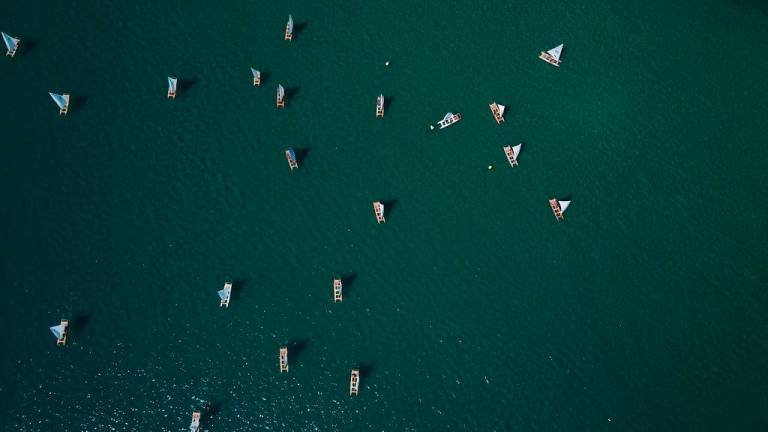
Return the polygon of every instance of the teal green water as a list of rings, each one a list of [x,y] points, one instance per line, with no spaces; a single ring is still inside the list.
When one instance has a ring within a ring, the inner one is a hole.
[[[212,403],[202,425],[208,431],[663,431],[752,431],[768,429],[768,274],[767,183],[768,149],[768,3],[760,1],[459,2],[282,2],[236,1],[28,2],[6,0],[0,14],[0,30],[25,39],[15,59],[0,58],[0,230],[0,324],[3,330],[0,382],[0,429],[26,431],[182,431],[203,401]],[[68,347],[59,348],[47,328],[63,317],[72,322]],[[47,91],[70,92],[74,97],[69,116],[59,117]],[[546,201],[551,195],[573,199],[564,221],[556,222]],[[559,70],[536,59],[539,51],[566,43]],[[219,309],[216,292],[229,277],[237,283],[230,308]],[[463,122],[437,133],[427,129],[448,111],[461,112]],[[501,147],[524,141],[519,168],[508,167]],[[291,348],[291,372],[278,374],[277,351],[283,343]],[[331,283],[337,274],[346,277],[345,301],[333,305]],[[494,100],[509,106],[505,125],[496,125],[487,107]],[[386,225],[377,225],[370,206],[374,199],[389,202]],[[289,144],[299,149],[301,168],[291,173],[282,154]],[[348,396],[349,370],[363,368],[360,396]],[[281,40],[288,12],[300,28],[292,43]],[[374,118],[375,97],[382,92],[390,100],[385,119]],[[274,109],[276,83],[289,89],[286,110]],[[178,99],[164,97],[169,73],[181,79]],[[250,66],[266,72],[261,88],[251,87]]]

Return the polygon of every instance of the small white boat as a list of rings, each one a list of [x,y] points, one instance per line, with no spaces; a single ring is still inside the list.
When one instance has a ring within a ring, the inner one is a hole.
[[[285,40],[292,40],[293,31],[294,27],[294,22],[292,17],[293,16],[289,14],[288,20],[286,25],[285,34]]]
[[[49,92],[49,94],[56,104],[60,109],[60,115],[65,115],[68,111],[68,107],[70,99],[70,95],[65,93],[64,94],[60,94]]]
[[[549,202],[552,210],[557,220],[561,220],[564,218],[563,214],[569,206],[571,202],[570,200],[564,200],[562,201],[555,198],[549,199]]]
[[[455,114],[448,112],[444,117],[443,119],[438,122],[440,129],[442,129],[452,125],[452,124],[456,123],[461,120],[461,116],[459,113]]]
[[[507,157],[509,163],[513,167],[518,165],[517,158],[521,148],[522,144],[520,144],[513,146],[506,146],[503,148]]]
[[[3,32],[1,32],[3,40],[7,48],[6,56],[14,57],[19,45],[21,41],[20,39],[11,36]]]
[[[493,115],[498,124],[504,122],[504,118],[503,116],[506,108],[504,105],[498,104],[494,102],[490,104],[489,103],[489,107],[492,112]]]
[[[168,79],[168,90],[167,94],[168,98],[175,98],[177,89],[177,78],[168,76],[170,77],[166,78]]]
[[[539,58],[543,60],[552,65],[559,67],[561,62],[560,58],[564,44],[560,44],[560,45],[545,52],[543,50],[540,54]]]
[[[232,282],[227,281],[222,289],[217,292],[220,298],[220,307],[228,307],[230,301],[232,288]]]
[[[256,86],[260,85],[261,81],[261,72],[251,67],[251,69],[253,76],[253,85]]]

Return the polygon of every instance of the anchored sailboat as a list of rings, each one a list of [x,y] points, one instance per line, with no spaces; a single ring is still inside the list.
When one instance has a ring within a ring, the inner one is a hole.
[[[285,156],[289,164],[289,166],[291,170],[296,169],[298,168],[298,164],[296,155],[293,147],[289,147],[285,152]]]
[[[251,67],[251,69],[253,76],[253,85],[258,87],[261,83],[261,72]]]
[[[278,84],[276,96],[276,104],[278,108],[280,107],[284,107],[285,105],[285,90],[282,85]]]
[[[554,198],[549,200],[550,205],[553,212],[557,220],[561,220],[564,219],[563,214],[569,206],[571,202],[570,200],[565,201],[561,201]]]
[[[168,88],[167,97],[175,99],[177,88],[177,78],[168,76]]]
[[[561,62],[560,58],[561,54],[564,44],[560,44],[560,45],[545,52],[543,50],[540,54],[539,58],[543,60],[552,65],[559,67]]]
[[[60,115],[66,115],[68,111],[68,107],[70,99],[70,95],[65,93],[63,94],[58,94],[49,92],[49,94],[56,104],[60,109]]]
[[[494,118],[497,122],[497,124],[504,122],[504,117],[503,117],[505,110],[506,107],[504,105],[498,104],[494,102],[490,104],[489,103],[489,107],[494,117]]]
[[[517,158],[521,148],[522,144],[519,144],[514,146],[506,146],[503,148],[509,163],[513,167],[518,165]]]
[[[452,124],[456,123],[461,120],[461,116],[459,113],[455,114],[448,112],[441,121],[437,122],[441,129],[442,129],[452,125]]]
[[[201,412],[197,411],[194,411],[192,415],[192,420],[188,430],[191,432],[199,432],[200,430],[200,424]]]
[[[381,94],[377,97],[376,112],[376,116],[379,117],[383,117],[384,115],[384,98],[383,94]]]
[[[14,57],[19,45],[21,41],[20,39],[11,36],[3,32],[1,32],[3,40],[7,48],[6,56]]]
[[[57,345],[62,346],[66,344],[68,329],[68,320],[62,319],[59,325],[50,327],[50,331],[56,336],[57,340]]]
[[[292,16],[289,14],[288,20],[286,25],[285,34],[285,40],[289,40],[288,41],[292,40],[293,34],[293,30],[294,24]]]
[[[222,289],[217,292],[220,298],[220,307],[228,307],[230,301],[232,288],[232,282],[227,281]]]
[[[384,204],[378,201],[377,201],[373,203],[373,207],[378,224],[385,223],[385,221],[384,213],[385,209]]]

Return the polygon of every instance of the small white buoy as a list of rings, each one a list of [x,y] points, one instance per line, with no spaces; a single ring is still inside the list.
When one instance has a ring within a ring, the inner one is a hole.
[[[430,125],[430,130],[434,130],[434,126],[432,125]]]
[[[493,170],[493,165],[488,165],[488,170],[490,170],[488,171]]]
[[[385,66],[389,66],[390,64],[389,60],[388,62],[387,60],[385,63]]]

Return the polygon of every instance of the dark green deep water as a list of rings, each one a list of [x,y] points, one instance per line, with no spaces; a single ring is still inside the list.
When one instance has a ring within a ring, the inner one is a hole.
[[[0,58],[0,326],[0,431],[182,431],[202,400],[213,404],[202,425],[209,431],[755,431],[768,429],[768,203],[768,3],[748,0],[341,2],[198,1],[5,1],[0,1],[0,30],[25,39],[16,59]],[[59,349],[47,328],[63,317],[72,321],[69,346]],[[71,114],[60,119],[47,91],[72,92]],[[546,200],[554,195],[574,200],[563,222],[554,220]],[[566,42],[560,70],[537,60],[538,52]],[[219,309],[216,292],[227,278],[237,281],[230,309]],[[465,120],[441,132],[427,131],[447,111],[461,112]],[[501,147],[524,141],[518,168],[508,168]],[[344,303],[332,304],[331,281],[336,274],[348,278]],[[278,374],[277,351],[281,343],[291,346],[291,373]],[[498,127],[486,106],[494,99],[509,106],[506,123]],[[391,202],[385,225],[376,225],[370,204],[376,199]],[[302,154],[301,169],[290,173],[282,152],[290,144]],[[360,397],[348,397],[349,370],[364,369]],[[292,43],[281,40],[287,13],[292,13],[300,30]],[[167,74],[180,76],[180,94],[174,102],[165,99]],[[390,100],[385,119],[374,118],[375,97],[381,92]],[[287,109],[274,109],[276,83],[288,88]],[[262,88],[250,86],[251,65],[268,75]]]

